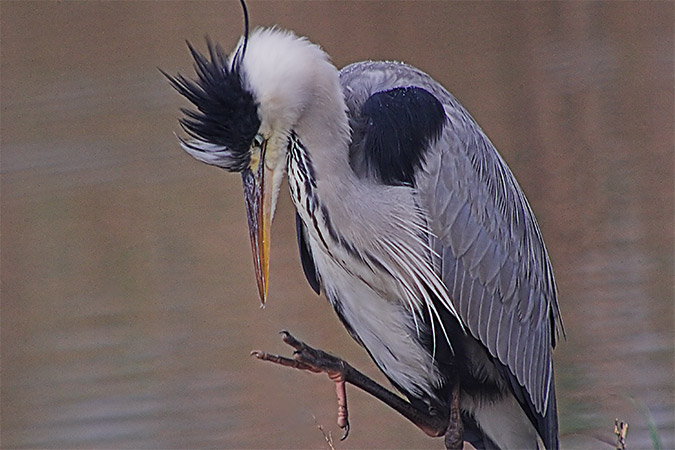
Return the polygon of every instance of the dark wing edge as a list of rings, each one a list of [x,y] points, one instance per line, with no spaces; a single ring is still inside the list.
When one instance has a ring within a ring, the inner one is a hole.
[[[296,211],[296,230],[299,249],[300,258],[303,271],[308,282],[317,295],[320,295],[321,284],[309,245],[307,241],[306,232],[302,221],[298,213]]]
[[[441,257],[442,278],[465,324],[472,334],[506,370],[511,388],[535,426],[548,448],[557,448],[557,423],[552,358],[552,349],[562,328],[554,278],[548,255],[534,215],[514,177],[492,144],[469,115],[447,92],[446,109],[448,122],[443,135],[427,155],[428,162],[416,181],[419,193],[428,208],[430,225],[436,237],[434,247]]]

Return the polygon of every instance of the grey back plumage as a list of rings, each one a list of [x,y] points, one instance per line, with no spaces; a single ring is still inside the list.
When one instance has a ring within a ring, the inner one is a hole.
[[[546,416],[547,409],[554,408],[553,377],[551,350],[562,327],[553,272],[536,220],[515,178],[492,144],[473,119],[450,93],[424,73],[403,64],[382,62],[367,62],[350,65],[340,72],[350,118],[357,117],[364,102],[373,93],[399,87],[418,86],[432,93],[444,105],[447,121],[441,136],[429,147],[423,170],[418,171],[414,182],[421,206],[427,211],[428,225],[433,234],[432,247],[441,256],[438,269],[463,322],[473,336],[487,348],[490,354],[510,370],[527,394],[538,415]],[[357,141],[351,148],[353,169],[363,176],[368,176]]]

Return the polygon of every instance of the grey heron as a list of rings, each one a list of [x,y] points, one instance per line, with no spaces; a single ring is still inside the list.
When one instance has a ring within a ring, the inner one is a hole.
[[[260,27],[249,34],[246,16],[246,32],[230,55],[208,41],[208,56],[190,46],[197,78],[167,75],[173,87],[196,107],[184,110],[180,123],[187,137],[179,140],[185,151],[202,162],[241,174],[258,289],[263,304],[267,296],[271,226],[283,177],[287,175],[291,197],[296,209],[297,236],[303,270],[313,290],[327,298],[345,327],[405,399],[375,383],[343,361],[312,348],[285,333],[284,340],[296,349],[294,359],[257,352],[259,358],[330,375],[336,383],[340,403],[339,424],[348,430],[344,383],[352,383],[379,398],[432,436],[445,436],[447,448],[461,448],[464,440],[481,449],[559,448],[552,351],[562,327],[553,272],[535,216],[511,171],[474,119],[444,87],[420,70],[400,62],[356,62],[338,71],[321,47],[287,30]]]

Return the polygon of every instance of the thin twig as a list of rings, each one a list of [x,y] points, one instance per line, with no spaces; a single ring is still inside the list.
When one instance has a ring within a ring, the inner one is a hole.
[[[321,432],[323,434],[324,438],[328,445],[330,450],[335,450],[331,433],[330,432],[326,433],[322,425],[318,423],[318,422],[315,416],[312,416],[317,427]]]
[[[616,417],[615,422],[614,432],[616,437],[616,450],[625,450],[625,444],[627,431],[628,427],[628,423],[621,421]]]

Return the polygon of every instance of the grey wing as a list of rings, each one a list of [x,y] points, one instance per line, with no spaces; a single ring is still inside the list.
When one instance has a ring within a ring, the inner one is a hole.
[[[447,118],[442,134],[426,151],[424,169],[416,172],[415,183],[420,201],[428,213],[429,225],[434,234],[433,247],[441,257],[441,276],[467,328],[513,375],[525,390],[537,412],[546,417],[547,409],[554,408],[553,375],[551,351],[561,324],[552,269],[536,220],[516,180],[494,147],[473,119],[445,89],[424,73],[404,64],[383,62],[363,62],[347,66],[340,74],[350,118],[359,117],[364,103],[374,93],[399,87],[418,86],[430,92],[443,104]],[[366,173],[359,153],[364,151],[355,145],[351,157],[353,170]]]
[[[552,269],[535,217],[513,175],[492,144],[471,117],[451,95],[438,89],[435,93],[444,104],[448,121],[441,137],[429,149],[425,171],[418,174],[416,181],[420,198],[429,215],[429,225],[435,236],[433,246],[440,256],[442,278],[459,313],[472,335],[486,346],[490,353],[509,369],[527,392],[537,412],[545,417],[549,404],[553,402],[553,373],[551,351],[561,324]]]

